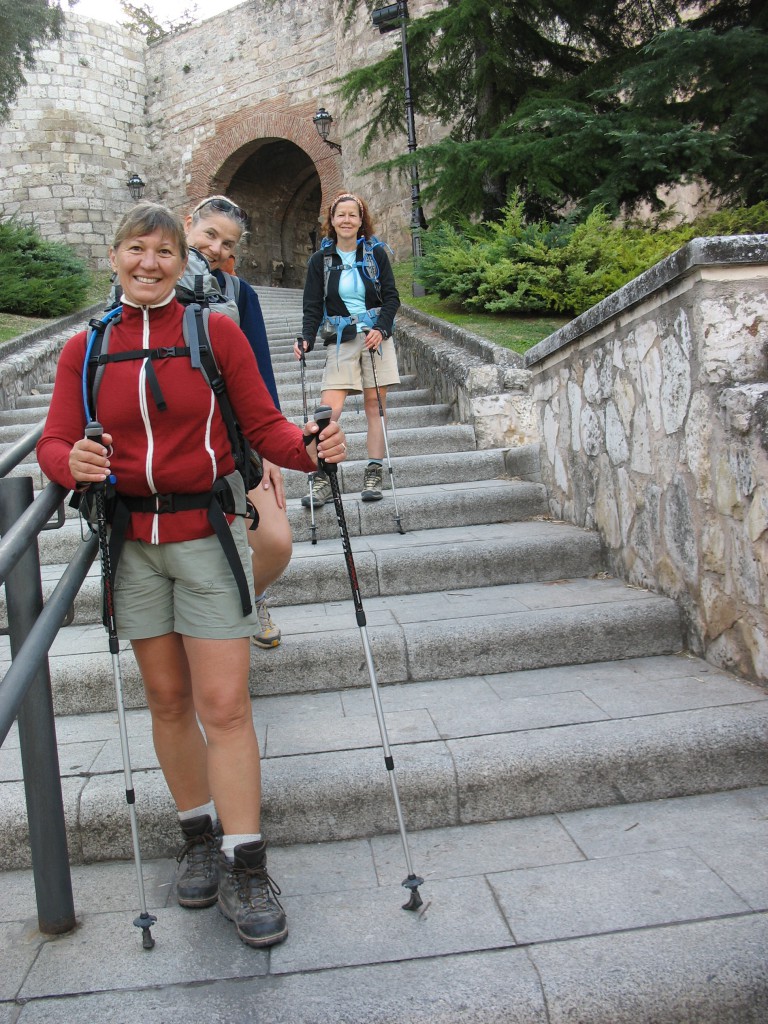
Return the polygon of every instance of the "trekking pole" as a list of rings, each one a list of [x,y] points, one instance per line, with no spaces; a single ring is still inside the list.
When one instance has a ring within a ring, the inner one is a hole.
[[[119,647],[114,610],[114,601],[111,560],[107,532],[106,507],[106,482],[90,485],[95,495],[95,500],[104,592],[105,625],[108,632],[115,689],[124,774],[126,797],[129,809],[140,904],[140,915],[134,919],[134,925],[142,929],[142,947],[148,950],[154,947],[155,941],[151,933],[151,926],[158,920],[147,912],[139,844],[138,825],[135,807],[135,793],[133,789],[119,656]],[[85,437],[102,444],[103,427],[96,421],[90,421],[85,428]]]
[[[298,335],[297,340],[300,356],[301,380],[302,391],[303,413],[303,420],[305,424],[308,422],[308,411],[305,374],[306,366],[306,354],[303,347],[303,338]],[[314,487],[315,473],[308,474],[311,517],[311,543],[315,546],[317,543],[314,503]]]
[[[387,465],[395,508],[395,514],[394,518],[398,530],[401,535],[405,533],[404,529],[402,525],[398,507],[394,475],[388,442],[388,438],[385,419],[377,378],[375,366],[375,358],[374,351],[369,349],[379,414],[383,432]],[[364,336],[368,334],[369,329],[363,329]]]
[[[417,889],[424,881],[413,872],[409,850],[407,834],[394,771],[394,760],[391,753],[366,624],[366,618],[362,603],[338,481],[336,465],[320,460],[321,467],[328,474],[350,582],[357,621],[360,631],[383,749],[385,765],[388,773],[408,874],[402,885],[410,891],[408,902],[402,906],[406,910],[416,910],[424,903]],[[321,431],[329,425],[332,411],[329,406],[320,406],[315,410],[314,418]]]

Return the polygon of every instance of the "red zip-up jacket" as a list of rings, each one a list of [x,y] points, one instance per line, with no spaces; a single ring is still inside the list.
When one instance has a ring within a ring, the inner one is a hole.
[[[134,496],[209,492],[216,480],[236,470],[226,428],[215,396],[200,370],[192,367],[188,355],[151,361],[168,409],[159,411],[146,381],[146,360],[138,359],[106,364],[97,395],[97,418],[113,441],[110,470],[115,476],[117,493]],[[240,329],[226,316],[212,313],[209,322],[210,341],[236,417],[248,441],[267,460],[283,467],[311,473],[316,467],[305,450],[302,429],[288,421],[276,408],[259,373],[251,347]],[[69,454],[75,442],[84,436],[85,420],[82,391],[82,375],[88,332],[78,333],[65,344],[58,364],[52,400],[37,454],[42,471],[52,480],[72,490],[77,485],[69,470]],[[174,299],[155,307],[136,307],[124,303],[122,320],[110,330],[109,352],[184,345],[182,329],[183,307]],[[158,543],[197,539],[213,534],[205,509],[161,514],[133,513],[126,538]]]

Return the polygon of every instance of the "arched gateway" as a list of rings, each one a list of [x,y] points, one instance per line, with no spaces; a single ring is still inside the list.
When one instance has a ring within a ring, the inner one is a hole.
[[[212,193],[226,193],[246,211],[249,219],[247,240],[240,246],[239,265],[245,277],[256,284],[280,284],[287,287],[300,287],[304,281],[307,259],[318,243],[318,213],[343,186],[339,157],[321,141],[311,121],[311,114],[266,113],[253,110],[239,113],[235,125],[229,117],[217,125],[214,135],[198,147],[193,156],[188,191],[191,204]]]

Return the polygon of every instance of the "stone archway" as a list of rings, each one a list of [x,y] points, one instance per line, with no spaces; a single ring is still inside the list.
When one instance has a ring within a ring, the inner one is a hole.
[[[307,258],[313,250],[313,233],[318,231],[321,214],[332,196],[342,188],[341,161],[320,139],[312,123],[311,114],[297,116],[262,112],[239,114],[235,125],[229,117],[217,126],[214,136],[195,152],[187,191],[193,203],[211,193],[226,193],[249,214],[249,233],[240,248],[239,269],[245,278],[255,284],[299,287],[303,286]]]

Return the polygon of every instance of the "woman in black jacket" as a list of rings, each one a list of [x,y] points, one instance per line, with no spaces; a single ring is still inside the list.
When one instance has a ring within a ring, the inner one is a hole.
[[[385,411],[387,387],[400,381],[392,335],[394,320],[400,301],[385,245],[375,237],[368,207],[362,199],[350,193],[341,193],[330,203],[324,228],[325,234],[320,250],[310,257],[304,291],[302,337],[294,346],[295,356],[300,359],[300,340],[305,352],[313,349],[318,331],[328,351],[322,381],[322,402],[332,408],[332,420],[339,421],[348,392],[363,393],[367,427],[368,464],[366,468],[361,496],[363,501],[381,500],[382,467],[385,449],[382,419],[379,414],[376,385]],[[325,474],[317,473],[312,494],[301,499],[305,507],[322,505],[332,499],[330,484]]]

